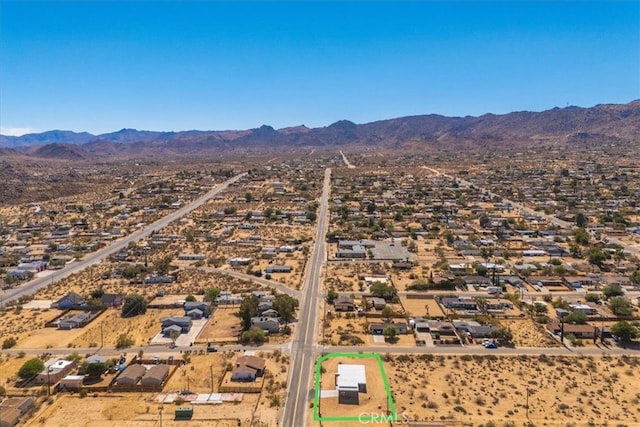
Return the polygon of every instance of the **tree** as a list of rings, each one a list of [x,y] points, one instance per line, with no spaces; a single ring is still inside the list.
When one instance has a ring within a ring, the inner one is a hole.
[[[598,294],[592,293],[589,293],[585,294],[585,301],[589,302],[596,303],[599,301],[600,301],[600,295]]]
[[[317,216],[316,212],[310,211],[308,211],[306,215],[306,219],[310,221],[311,222],[315,222],[317,218]]]
[[[617,296],[612,298],[609,302],[609,306],[612,312],[617,316],[631,316],[633,312],[633,308],[630,303],[625,297]]]
[[[548,308],[547,304],[538,303],[534,303],[533,306],[533,312],[537,315],[543,315],[548,313]]]
[[[172,260],[172,256],[165,256],[153,262],[155,270],[160,274],[164,275],[168,273]]]
[[[378,281],[371,284],[370,291],[373,296],[387,299],[391,299],[395,294],[395,290],[392,286],[387,284],[383,282]]]
[[[121,349],[130,347],[134,345],[135,344],[135,340],[130,336],[124,333],[118,336],[116,343],[116,349]]]
[[[564,322],[569,323],[582,324],[586,324],[587,322],[587,315],[584,313],[580,311],[574,311],[565,316],[564,318]]]
[[[624,295],[624,291],[620,284],[613,283],[608,285],[603,289],[603,294],[607,299],[613,297],[620,296]]]
[[[125,297],[122,309],[122,317],[132,317],[137,315],[146,313],[147,303],[143,296],[136,294],[130,294]]]
[[[24,363],[18,371],[18,375],[21,379],[26,380],[32,378],[44,370],[45,366],[42,360],[38,358],[32,358]]]
[[[86,370],[87,375],[91,378],[100,378],[103,372],[105,372],[107,368],[106,363],[100,362],[95,362],[87,365]]]
[[[196,300],[195,296],[191,294],[190,294],[185,298],[185,302],[195,302]]]
[[[383,332],[384,338],[385,336],[385,341],[391,342],[395,342],[397,339],[398,332],[397,328],[393,325],[389,325],[384,328]]]
[[[2,348],[3,350],[12,348],[13,347],[17,344],[17,339],[14,337],[9,337],[11,338],[7,338],[3,341]]]
[[[635,286],[640,286],[640,269],[636,269],[630,276],[629,279]]]
[[[501,327],[497,329],[492,331],[491,334],[492,338],[505,342],[511,342],[513,339],[513,334],[510,328],[506,327]]]
[[[293,320],[295,311],[298,308],[299,304],[298,300],[286,294],[277,294],[273,302],[273,307],[278,313],[282,320],[287,324]]]
[[[104,295],[104,291],[102,288],[98,288],[91,292],[91,298],[94,299],[100,299]]]
[[[382,318],[383,318],[387,320],[391,320],[393,316],[394,313],[392,308],[388,305],[384,307],[381,313]]]
[[[241,342],[244,344],[259,344],[264,343],[267,339],[265,332],[261,328],[255,327],[251,327],[242,333],[241,338]]]
[[[573,233],[574,238],[577,244],[585,246],[589,243],[589,235],[587,231],[583,228],[581,227],[574,230]]]
[[[588,221],[587,217],[581,212],[580,211],[577,215],[576,213],[575,221],[577,226],[581,228],[583,228],[587,225]]]
[[[220,294],[220,289],[215,287],[211,287],[206,290],[203,298],[205,302],[215,302],[218,297]]]
[[[334,300],[338,298],[339,295],[338,292],[333,289],[330,289],[327,293],[327,301],[329,304],[333,304]]]
[[[474,301],[478,310],[483,314],[487,314],[487,308],[488,302],[486,298],[482,297],[478,297],[474,298]]]
[[[251,318],[257,316],[258,312],[259,298],[255,295],[252,294],[244,297],[240,305],[240,308],[238,314],[242,321],[243,330],[246,331],[251,328]]]
[[[611,326],[611,333],[617,337],[623,342],[627,343],[634,339],[638,338],[640,334],[637,328],[630,323],[626,321],[620,321]]]
[[[608,259],[608,255],[600,249],[598,248],[593,248],[588,251],[587,255],[587,259],[589,263],[595,265],[599,267],[603,266],[604,261]]]

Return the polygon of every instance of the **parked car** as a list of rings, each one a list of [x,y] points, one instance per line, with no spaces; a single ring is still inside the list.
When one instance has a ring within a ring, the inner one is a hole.
[[[486,349],[494,349],[498,348],[498,346],[497,344],[493,342],[487,341],[488,342],[484,342],[483,345]]]
[[[208,346],[207,348],[207,352],[217,352],[218,350],[217,348],[212,346]]]

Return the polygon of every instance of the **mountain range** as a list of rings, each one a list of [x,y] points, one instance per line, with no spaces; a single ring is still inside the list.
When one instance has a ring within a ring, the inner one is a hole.
[[[222,150],[227,151],[263,150],[319,146],[342,146],[350,144],[365,144],[370,147],[391,148],[426,144],[436,147],[459,147],[498,148],[506,145],[525,148],[566,144],[633,143],[640,141],[640,99],[626,104],[602,104],[587,108],[576,107],[556,108],[540,112],[521,111],[501,115],[487,114],[481,116],[449,117],[435,114],[403,117],[360,124],[342,120],[325,127],[309,128],[303,125],[276,130],[266,125],[250,130],[160,132],[129,129],[98,135],[57,130],[17,137],[0,135],[0,155],[21,155],[42,158],[62,158],[70,160],[170,155],[175,156],[213,154]]]

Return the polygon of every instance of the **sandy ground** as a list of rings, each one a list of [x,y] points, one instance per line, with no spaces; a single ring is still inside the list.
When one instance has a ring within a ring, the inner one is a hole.
[[[335,390],[335,375],[338,370],[338,364],[359,365],[364,365],[367,385],[367,393],[359,393],[360,405],[354,405],[338,404],[338,397],[325,397],[320,399],[319,410],[320,417],[356,417],[362,412],[366,411],[368,412],[377,411],[381,408],[386,408],[387,400],[387,396],[376,358],[361,358],[331,357],[322,363],[322,367],[325,371],[321,376],[321,390]]]
[[[385,367],[398,413],[398,421],[394,426],[403,426],[402,420],[443,423],[448,426],[547,426],[551,427],[630,426],[640,425],[640,383],[635,375],[640,364],[640,358],[622,357],[611,358],[570,356],[547,357],[543,356],[523,356],[517,357],[485,355],[481,356],[407,356],[385,357]],[[364,425],[357,422],[322,423],[338,427],[353,427]],[[361,404],[357,411],[384,412],[385,407],[372,409]],[[309,426],[320,426],[318,422],[309,421]],[[529,407],[527,412],[527,394]]]
[[[158,403],[158,393],[91,393],[83,400],[77,393],[73,394],[62,393],[54,396],[49,403],[42,397],[38,402],[39,410],[23,424],[30,426],[62,426],[76,427],[92,426],[107,427],[116,426],[135,427],[160,426],[159,409],[163,410],[162,426],[174,426],[185,425],[185,422],[173,421],[175,405]],[[251,421],[264,423],[255,425],[273,426],[282,409],[286,389],[289,361],[288,356],[276,352],[255,352],[256,356],[263,357],[266,362],[266,372],[261,393],[245,393],[241,403],[224,403],[216,405],[194,405],[194,417],[188,426],[231,426],[236,427],[239,419],[242,426],[249,426]],[[193,393],[219,392],[219,385],[226,367],[230,369],[242,352],[222,352],[206,354],[187,354],[182,357],[188,360],[187,364],[178,368],[165,386],[163,394],[189,389]],[[8,392],[13,395],[25,393],[25,389],[17,389],[9,385],[15,384],[16,373],[21,365],[33,355],[28,355],[22,358],[4,356],[0,361],[0,383],[6,386]],[[27,394],[38,393],[39,388],[26,389]]]
[[[433,298],[429,299],[417,299],[402,297],[400,299],[403,307],[409,316],[417,316],[440,317],[444,317],[444,313],[438,303]]]
[[[239,306],[221,306],[216,309],[207,326],[203,329],[198,338],[197,342],[202,343],[206,342],[217,343],[237,342],[238,336],[242,330],[241,321],[236,314],[239,310]]]

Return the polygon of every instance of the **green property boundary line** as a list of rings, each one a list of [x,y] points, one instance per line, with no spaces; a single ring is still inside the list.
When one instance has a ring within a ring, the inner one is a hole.
[[[380,414],[370,414],[358,416],[340,417],[321,417],[319,413],[320,388],[321,372],[321,366],[323,362],[331,358],[341,357],[342,358],[372,358],[377,360],[378,365],[383,381],[385,388],[390,416],[386,421],[397,421],[397,411],[394,403],[389,385],[388,379],[385,372],[382,359],[380,355],[375,353],[328,353],[320,358],[316,363],[316,367],[314,389],[314,408],[313,417],[314,421],[319,421],[323,422],[332,421],[357,421],[362,422],[379,421]]]

